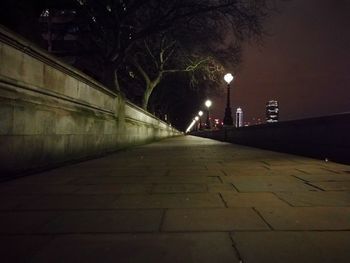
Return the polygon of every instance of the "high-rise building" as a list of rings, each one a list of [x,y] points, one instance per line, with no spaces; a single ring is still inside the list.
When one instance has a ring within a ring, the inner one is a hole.
[[[278,102],[275,100],[271,100],[266,103],[266,120],[268,123],[277,122],[278,122],[279,116],[279,109]]]
[[[236,119],[235,126],[238,127],[242,127],[243,125],[243,112],[241,108],[237,108],[236,113]]]

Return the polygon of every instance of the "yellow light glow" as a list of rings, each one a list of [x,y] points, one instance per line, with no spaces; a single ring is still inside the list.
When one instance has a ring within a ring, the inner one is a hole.
[[[203,111],[199,111],[198,114],[199,116],[203,116]]]

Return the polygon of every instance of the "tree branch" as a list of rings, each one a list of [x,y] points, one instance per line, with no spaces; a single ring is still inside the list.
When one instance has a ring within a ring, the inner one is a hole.
[[[150,78],[148,75],[137,60],[138,59],[133,59],[132,61],[134,65],[139,72],[142,76],[144,79],[146,83],[147,86],[151,81]]]

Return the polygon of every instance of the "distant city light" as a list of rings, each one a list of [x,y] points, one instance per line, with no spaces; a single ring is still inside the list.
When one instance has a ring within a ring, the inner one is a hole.
[[[203,116],[203,111],[199,111],[198,114],[199,116]]]

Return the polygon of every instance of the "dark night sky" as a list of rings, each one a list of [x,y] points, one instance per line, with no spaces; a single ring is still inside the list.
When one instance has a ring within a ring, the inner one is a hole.
[[[294,0],[281,3],[280,13],[273,16],[268,20],[266,25],[268,30],[272,35],[265,38],[263,46],[259,46],[253,43],[247,44],[244,50],[243,63],[232,86],[232,103],[234,108],[240,105],[243,109],[245,121],[249,121],[253,117],[264,117],[265,103],[272,98],[280,102],[280,120],[298,119],[315,116],[320,116],[343,112],[350,111],[350,0]],[[222,119],[224,110],[217,105],[223,105],[223,99],[215,98],[212,110],[214,116]]]

